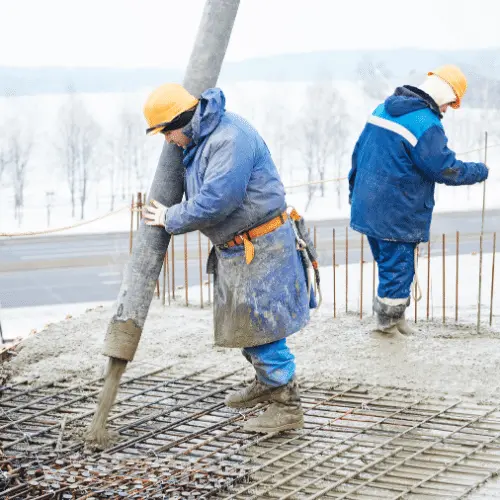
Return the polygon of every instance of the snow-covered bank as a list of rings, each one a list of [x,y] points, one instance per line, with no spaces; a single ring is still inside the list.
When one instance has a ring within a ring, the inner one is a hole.
[[[78,303],[16,308],[0,308],[0,321],[2,328],[4,339],[14,340],[20,338],[25,338],[32,332],[37,332],[46,328],[53,323],[58,323],[78,316],[85,313],[87,310],[95,308],[99,306],[109,307],[111,302],[98,303],[92,302]]]

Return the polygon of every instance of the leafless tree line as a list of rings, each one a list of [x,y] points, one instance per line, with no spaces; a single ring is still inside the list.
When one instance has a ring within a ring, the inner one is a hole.
[[[0,187],[7,174],[11,181],[14,194],[14,216],[20,225],[22,221],[22,209],[24,205],[24,190],[25,186],[27,169],[33,145],[33,137],[30,130],[24,130],[21,126],[20,122],[16,118],[11,116],[8,121],[8,126],[4,126],[0,131],[1,135],[0,140]]]
[[[97,189],[102,180],[109,191],[106,197],[109,201],[108,209],[113,211],[118,197],[125,201],[132,192],[147,189],[146,183],[149,176],[148,159],[151,154],[151,142],[146,142],[143,118],[139,111],[134,113],[125,105],[111,130],[104,130],[94,117],[82,97],[71,91],[58,111],[54,135],[49,149],[53,152],[53,159],[41,158],[34,151],[37,137],[31,131],[34,127],[11,117],[6,117],[4,126],[0,128],[0,189],[4,186],[13,190],[14,208],[14,217],[20,226],[22,223],[25,186],[30,174],[42,163],[47,171],[53,163],[59,176],[64,177],[71,205],[71,217],[84,219],[91,189]],[[46,193],[47,222],[49,221],[54,195],[52,191]],[[11,102],[6,106],[15,109],[15,103]]]
[[[293,116],[288,110],[285,102],[273,101],[266,116],[266,125],[263,131],[282,179],[286,182],[292,182],[294,169],[301,172],[300,178],[302,183],[305,172],[307,182],[323,181],[330,177],[341,177],[345,174],[349,150],[348,139],[351,123],[345,100],[332,81],[327,79],[319,79],[306,87],[302,100],[302,105],[297,116]],[[327,191],[324,183],[320,182],[307,186],[307,200],[305,209],[307,210],[315,196],[325,197]],[[338,209],[341,208],[341,183],[336,183]]]
[[[142,113],[134,107],[124,105],[119,115],[112,119],[109,131],[99,123],[81,95],[70,92],[57,113],[55,135],[51,143],[55,167],[67,186],[72,217],[84,218],[91,190],[95,193],[101,185],[105,186],[105,197],[109,204],[106,208],[114,211],[117,200],[126,201],[133,192],[146,190],[151,171],[158,157],[158,143],[145,137]],[[302,106],[294,112],[290,112],[288,95],[279,96],[259,110],[264,118],[262,133],[269,146],[280,174],[285,183],[293,183],[295,172],[299,172],[300,181],[313,182],[307,188],[306,210],[316,196],[324,197],[328,195],[326,184],[315,181],[345,177],[349,169],[353,127],[346,99],[331,80],[322,78],[307,86],[301,98]],[[0,189],[4,180],[10,181],[14,196],[14,215],[20,226],[22,221],[24,202],[24,191],[30,170],[47,163],[47,159],[38,157],[33,152],[36,141],[35,127],[25,126],[17,119],[8,118],[0,129]],[[449,125],[452,142],[471,149],[481,146],[482,131],[478,131],[477,120],[492,122],[491,113],[499,113],[486,108],[478,118],[460,117]],[[382,66],[363,60],[359,67],[359,75],[371,81],[371,97],[381,99],[390,92],[389,75]],[[338,181],[335,185],[338,209],[345,202],[341,187],[346,184]],[[54,194],[47,192],[47,219],[49,220]]]

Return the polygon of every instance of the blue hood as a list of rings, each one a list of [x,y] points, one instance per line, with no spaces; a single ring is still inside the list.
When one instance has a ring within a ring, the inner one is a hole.
[[[188,125],[183,129],[183,133],[192,140],[183,153],[183,163],[186,168],[191,164],[196,154],[199,145],[216,129],[225,113],[225,97],[221,89],[215,88],[210,88],[202,93],[193,117]]]
[[[395,93],[386,99],[384,105],[386,110],[390,115],[395,117],[400,116],[419,110],[426,108],[430,108],[436,115],[442,118],[442,115],[435,101],[427,94],[416,87],[407,85],[405,86],[396,88]]]
[[[219,124],[225,112],[225,105],[226,99],[221,89],[217,88],[210,88],[202,93],[194,115],[190,123],[184,128],[183,133],[193,140],[194,145],[200,144],[206,137],[212,133]]]

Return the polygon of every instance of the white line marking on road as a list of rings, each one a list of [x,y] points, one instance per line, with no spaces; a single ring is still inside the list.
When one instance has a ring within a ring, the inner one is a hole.
[[[119,257],[121,254],[117,252],[88,251],[87,251],[73,252],[75,253],[63,252],[53,253],[45,255],[38,254],[32,255],[24,255],[19,258],[22,260],[52,260],[56,258],[75,258],[73,259],[83,258],[91,256],[100,256],[109,258],[114,256]]]

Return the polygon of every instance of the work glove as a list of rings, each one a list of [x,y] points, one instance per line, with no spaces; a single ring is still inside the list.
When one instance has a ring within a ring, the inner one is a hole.
[[[155,226],[159,226],[164,227],[165,223],[165,217],[167,209],[168,208],[155,200],[151,200],[150,205],[145,205],[143,209],[143,216],[146,225]]]

